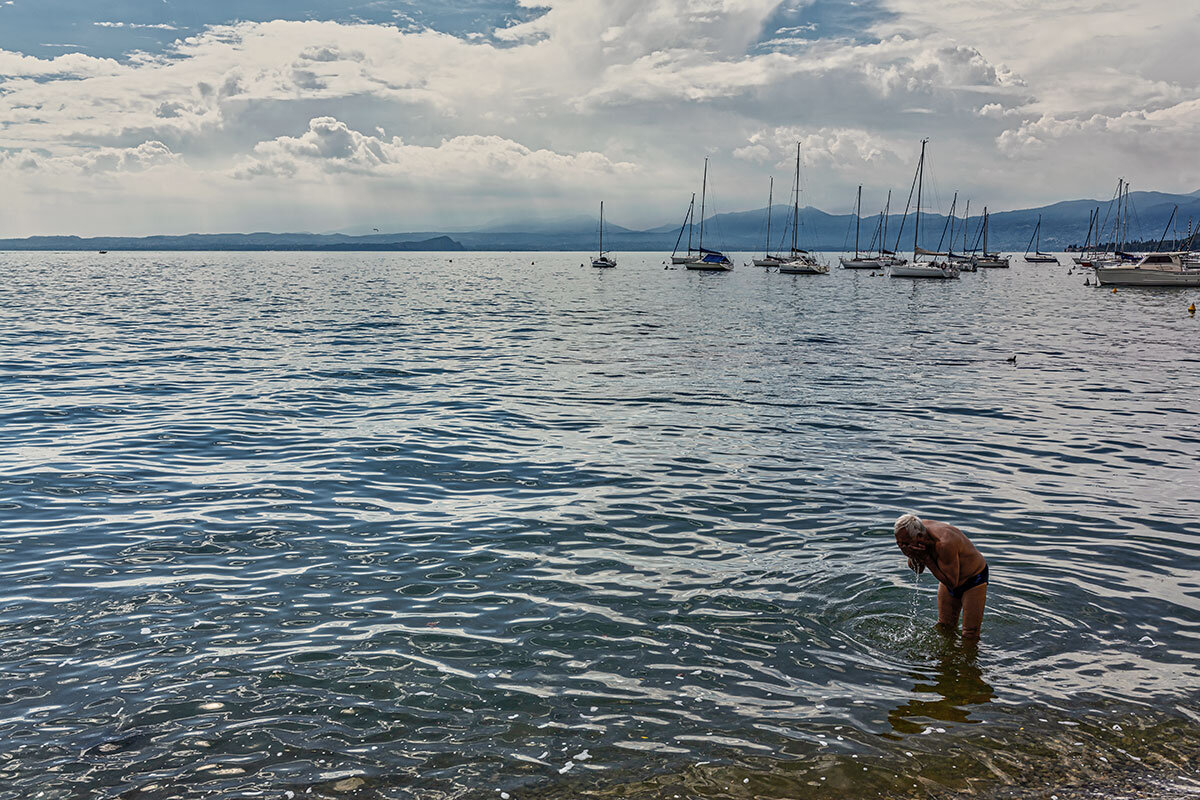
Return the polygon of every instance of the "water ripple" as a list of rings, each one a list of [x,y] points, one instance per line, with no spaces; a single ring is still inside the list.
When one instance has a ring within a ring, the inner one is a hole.
[[[657,256],[623,258],[619,275],[580,268],[577,254],[504,255],[260,254],[7,254],[0,258],[0,314],[8,336],[0,367],[6,458],[0,461],[0,796],[82,797],[527,797],[832,797],[990,790],[1046,774],[1081,782],[1123,771],[1179,772],[1198,747],[1200,595],[1199,437],[1194,325],[1179,290],[1095,294],[1070,275],[1025,265],[936,287],[841,273],[810,281],[743,268],[722,277],[662,269]],[[890,520],[909,507],[967,529],[993,568],[984,641],[976,650],[932,629],[934,579],[913,580],[891,540]]]

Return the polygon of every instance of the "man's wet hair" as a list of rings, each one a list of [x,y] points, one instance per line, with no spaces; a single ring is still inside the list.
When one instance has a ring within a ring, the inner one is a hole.
[[[922,538],[927,532],[923,523],[917,515],[912,513],[905,513],[896,520],[894,524],[894,533],[899,536],[902,532],[907,536],[911,538]]]

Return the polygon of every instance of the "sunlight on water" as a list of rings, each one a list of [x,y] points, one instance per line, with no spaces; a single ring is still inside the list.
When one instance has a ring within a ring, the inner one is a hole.
[[[848,272],[797,278],[741,267],[726,276],[663,269],[660,256],[624,255],[616,271],[581,269],[579,255],[225,254],[8,254],[0,257],[4,458],[0,468],[0,783],[15,797],[509,797],[746,798],[1066,795],[1068,785],[1176,782],[1197,763],[1200,509],[1197,326],[1180,291],[1093,292],[1065,270],[1024,265],[933,286]],[[989,560],[994,578],[978,647],[936,629],[935,585],[907,575],[890,524],[906,508],[962,526]]]

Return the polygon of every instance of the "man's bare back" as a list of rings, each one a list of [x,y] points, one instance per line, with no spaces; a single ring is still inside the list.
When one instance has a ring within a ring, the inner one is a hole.
[[[957,627],[960,612],[963,618],[963,637],[973,639],[979,637],[986,597],[988,578],[988,566],[984,558],[962,531],[952,525],[931,520],[923,520],[910,513],[899,518],[894,527],[897,544],[909,560],[909,567],[918,573],[928,569],[940,582],[938,594],[939,623],[952,629]]]

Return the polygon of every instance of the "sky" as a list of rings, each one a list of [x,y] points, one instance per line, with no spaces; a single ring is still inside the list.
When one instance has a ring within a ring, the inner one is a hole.
[[[1067,199],[1110,197],[1120,176],[1137,188],[1186,193],[1200,189],[1200,16],[1194,0],[517,0],[466,0],[450,4],[410,0],[0,0],[0,236],[278,231],[453,231],[502,222],[595,215],[601,199],[613,224],[641,230],[681,219],[709,158],[708,208],[720,212],[764,207],[771,175],[777,203],[788,201],[797,142],[802,152],[802,204],[847,214],[862,183],[864,215],[877,212],[890,188],[904,204],[923,137],[930,139],[926,208],[945,212],[954,191],[994,210],[1030,207]]]

